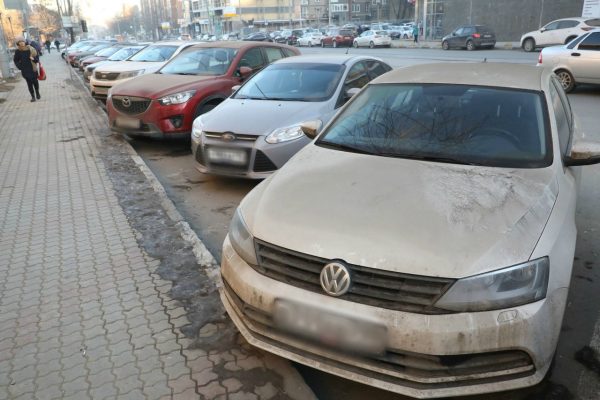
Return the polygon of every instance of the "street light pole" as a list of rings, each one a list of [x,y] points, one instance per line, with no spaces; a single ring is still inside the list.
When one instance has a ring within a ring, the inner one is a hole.
[[[10,75],[9,58],[9,53],[8,44],[4,32],[2,21],[2,14],[0,11],[0,70],[3,79],[7,79]]]
[[[328,25],[331,26],[332,22],[331,4],[331,0],[329,0],[328,3]]]

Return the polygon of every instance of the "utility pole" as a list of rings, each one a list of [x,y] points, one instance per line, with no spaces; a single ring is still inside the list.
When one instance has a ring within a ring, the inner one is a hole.
[[[1,22],[2,20],[2,14],[0,11],[0,71],[4,80],[10,77],[9,54],[8,44],[6,40],[6,35],[5,37],[3,26]]]

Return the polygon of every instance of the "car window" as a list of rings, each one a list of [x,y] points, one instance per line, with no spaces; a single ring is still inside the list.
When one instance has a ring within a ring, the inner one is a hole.
[[[224,75],[236,54],[236,49],[226,48],[190,48],[180,53],[167,64],[159,71],[162,74],[193,75]]]
[[[569,42],[567,46],[568,49],[572,49],[576,46],[584,39],[590,34],[588,33],[584,33],[586,34],[581,35],[578,37]]]
[[[600,51],[600,32],[592,32],[579,44],[578,49],[581,50],[587,50]]]
[[[284,48],[283,50],[282,48],[282,50],[287,57],[289,57],[296,56],[296,55],[292,50]]]
[[[132,57],[129,61],[150,62],[155,62],[168,61],[178,48],[178,46],[155,45],[147,47]]]
[[[568,112],[562,100],[561,99],[560,92],[553,80],[550,86],[550,95],[555,116],[561,153],[563,156],[566,155],[570,141],[571,136],[571,132],[568,115]]]
[[[361,61],[353,65],[348,72],[348,73],[344,82],[344,92],[352,88],[361,88],[370,81],[369,77],[365,68],[365,64]]]
[[[391,70],[391,67],[379,61],[373,60],[366,60],[365,63],[366,63],[367,71],[371,80]]]
[[[596,18],[596,19],[585,20],[587,21],[583,22],[589,26],[600,27],[600,19]]]
[[[451,84],[377,84],[367,86],[335,119],[315,144],[337,149],[343,148],[378,156],[428,160],[433,161],[510,168],[543,168],[552,164],[552,141],[546,125],[547,115],[542,92],[512,89]]]
[[[137,47],[133,47],[123,48],[118,51],[108,58],[108,60],[113,61],[121,61],[126,59],[140,51],[140,50],[144,48],[144,46],[135,46]]]
[[[560,21],[554,21],[556,22],[552,22],[546,25],[543,29],[548,30],[553,30],[557,29]]]
[[[253,70],[257,70],[261,68],[265,63],[262,53],[260,48],[256,47],[258,48],[253,48],[248,50],[242,57],[239,64],[240,68],[242,66],[250,67]]]
[[[267,63],[271,63],[282,58],[284,58],[284,56],[279,48],[267,47],[265,47],[265,52],[267,59]]]
[[[118,47],[108,47],[97,52],[96,55],[102,57],[109,57],[121,49]]]
[[[464,30],[464,28],[460,27],[462,28],[459,28],[454,32],[456,36],[459,36],[463,34]]]
[[[565,29],[574,27],[578,25],[579,23],[579,21],[573,20],[563,20],[565,21],[560,21],[558,25],[558,29]]]
[[[472,27],[465,27],[463,31],[462,35],[470,35],[474,33],[475,33],[475,29]]]
[[[334,94],[339,84],[344,69],[343,65],[335,64],[305,63],[279,63],[270,65],[254,76],[234,94],[234,98],[243,99],[294,101],[314,102],[327,100]]]

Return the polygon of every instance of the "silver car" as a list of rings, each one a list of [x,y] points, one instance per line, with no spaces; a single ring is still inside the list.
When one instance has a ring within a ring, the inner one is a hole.
[[[300,130],[300,125],[306,121],[318,121],[319,126],[326,124],[340,107],[355,93],[371,80],[392,69],[389,65],[377,58],[347,55],[330,56],[302,56],[282,59],[270,65],[249,80],[229,98],[218,105],[214,110],[197,118],[194,122],[192,132],[192,148],[199,172],[259,179],[264,178],[283,166],[286,161],[310,141]]]
[[[550,68],[556,73],[565,91],[568,92],[572,91],[577,84],[600,84],[600,28],[581,35],[566,45],[544,48],[541,52],[538,59],[538,66]]]
[[[408,67],[382,75],[353,97],[318,136],[276,173],[256,186],[239,204],[223,246],[221,298],[231,318],[248,342],[265,350],[330,373],[412,397],[429,398],[495,392],[534,385],[541,381],[550,367],[557,344],[569,289],[576,241],[575,210],[581,165],[600,163],[600,143],[586,142],[560,83],[549,70],[525,65],[485,63],[441,63]],[[302,129],[312,137],[316,132],[306,124]]]

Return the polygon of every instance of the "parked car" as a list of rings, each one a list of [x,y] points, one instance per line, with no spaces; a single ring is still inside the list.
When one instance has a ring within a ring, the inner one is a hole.
[[[318,120],[320,124],[326,124],[340,107],[356,92],[371,80],[392,69],[389,65],[379,59],[371,57],[347,55],[326,56],[312,55],[282,59],[269,66],[256,75],[210,113],[202,116],[195,120],[192,132],[192,149],[198,170],[204,173],[262,179],[279,169],[293,155],[311,141],[300,131],[300,124],[306,121]],[[239,115],[243,118],[229,118],[233,115]]]
[[[68,47],[64,47],[62,52],[61,53],[61,57],[66,60],[67,55],[68,53],[84,46],[89,46],[94,42],[96,41],[88,40],[83,40],[75,43]]]
[[[114,44],[111,46],[98,51],[92,55],[80,59],[78,63],[78,68],[82,71],[89,65],[105,60],[122,49],[126,47],[136,45],[132,43],[120,43],[118,44]]]
[[[73,66],[73,62],[75,58],[75,56],[83,52],[87,52],[87,51],[100,45],[103,45],[108,42],[100,41],[88,41],[79,46],[72,48],[71,47],[65,50],[65,60],[69,65]],[[94,52],[96,51],[98,50],[94,50]]]
[[[235,213],[223,246],[220,271],[224,282],[220,290],[225,309],[248,342],[267,351],[336,375],[413,397],[424,398],[461,396],[527,387],[539,383],[550,368],[558,340],[569,289],[576,241],[575,210],[581,165],[600,163],[600,143],[585,142],[561,85],[550,70],[523,65],[495,63],[440,63],[402,68],[379,77],[349,101],[319,135],[283,167],[245,196]],[[317,133],[317,124],[304,123],[302,130],[313,138]]]
[[[289,30],[282,30],[280,36],[276,37],[275,40],[278,43],[284,43],[288,45],[295,45],[297,42],[298,38],[302,37],[304,33],[303,30],[299,29]]]
[[[232,93],[232,87],[237,85],[271,62],[286,57],[298,55],[299,51],[292,47],[273,43],[246,41],[225,41],[212,43],[199,43],[181,52],[156,73],[141,76],[113,87],[107,102],[107,110],[111,129],[131,136],[142,136],[159,138],[170,137],[182,137],[189,138],[193,120],[200,115],[208,112]]]
[[[353,45],[355,48],[362,47],[367,47],[371,48],[378,47],[391,47],[391,39],[388,34],[386,30],[378,30],[376,31],[370,30],[364,32],[353,40]]]
[[[321,41],[321,46],[323,47],[327,46],[338,47],[342,47],[344,46],[349,47],[353,44],[354,35],[351,29],[330,29],[323,37]]]
[[[496,43],[496,36],[494,32],[486,26],[480,25],[465,25],[457,28],[451,33],[442,38],[442,47],[444,50],[448,50],[452,48],[465,48],[470,51],[480,48],[484,48],[491,49],[495,47]]]
[[[575,17],[556,20],[549,23],[538,30],[532,31],[522,35],[520,42],[523,49],[528,52],[534,51],[535,49],[549,46],[566,44],[584,32],[589,31],[600,26],[600,18],[592,18],[594,19]]]
[[[167,62],[182,50],[194,44],[194,42],[186,41],[174,41],[172,42],[159,42],[151,45],[124,61],[103,66],[96,69],[90,80],[91,93],[93,97],[101,100],[106,99],[109,89],[117,84],[140,75],[152,73],[158,70]]]
[[[110,42],[99,44],[93,47],[86,50],[77,51],[74,53],[70,54],[71,60],[71,66],[79,69],[81,60],[88,57],[93,55],[102,50],[112,47],[114,44]]]
[[[540,54],[538,60],[538,66],[551,68],[558,78],[566,92],[572,91],[577,84],[600,84],[600,29],[585,33],[566,45],[549,47],[543,49]]]
[[[262,41],[271,42],[272,40],[269,34],[265,32],[256,32],[247,36],[242,40],[247,41]]]
[[[113,62],[117,62],[126,60],[147,46],[148,45],[142,44],[138,45],[133,45],[128,47],[124,47],[105,60],[101,61],[85,66],[83,73],[84,80],[89,83],[95,69],[104,65],[107,65]]]
[[[323,38],[323,35],[319,32],[312,32],[306,34],[302,37],[297,40],[298,47],[299,46],[309,46],[309,47],[322,45],[321,44],[321,42]]]

